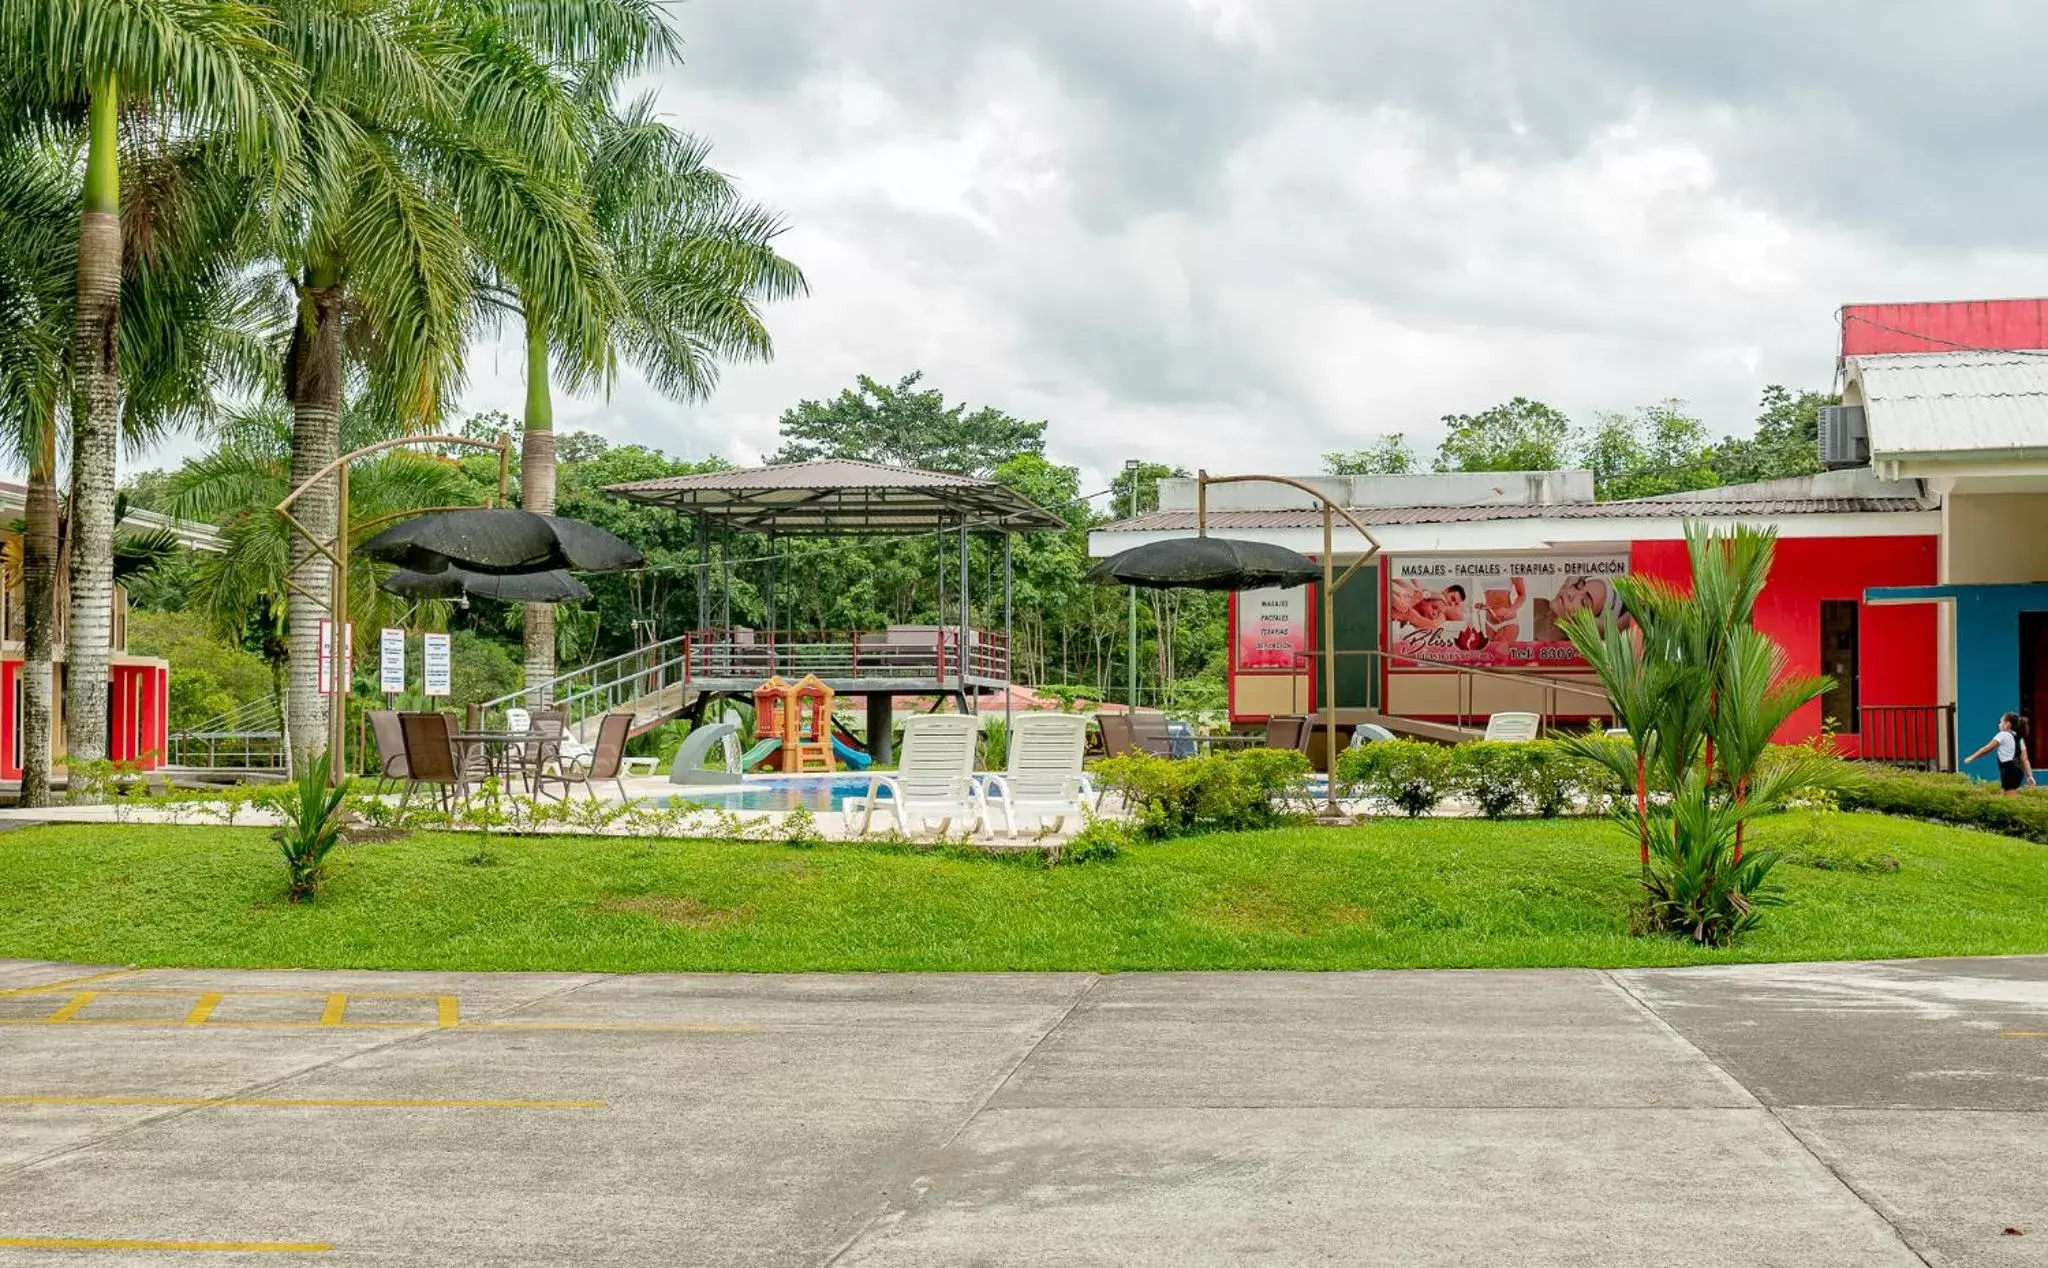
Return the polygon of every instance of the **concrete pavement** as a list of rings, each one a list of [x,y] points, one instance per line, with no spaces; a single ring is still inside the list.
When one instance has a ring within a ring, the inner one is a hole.
[[[1884,1265],[2048,1263],[2048,958],[1617,972],[1553,971],[1328,974],[639,976],[150,970],[0,961],[0,1265],[220,1263],[797,1265],[1606,1264]]]

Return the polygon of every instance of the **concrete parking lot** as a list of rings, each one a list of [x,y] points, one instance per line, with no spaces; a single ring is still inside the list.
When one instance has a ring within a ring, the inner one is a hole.
[[[805,1265],[1586,1264],[1904,1265],[2048,1263],[2048,958],[1676,970],[1152,975],[644,976],[172,971],[0,961],[0,1264],[236,1263]]]

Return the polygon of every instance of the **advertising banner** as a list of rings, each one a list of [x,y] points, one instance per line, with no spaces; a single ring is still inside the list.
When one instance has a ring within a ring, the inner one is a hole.
[[[1390,564],[1387,596],[1389,651],[1414,661],[1494,668],[1585,668],[1558,622],[1571,611],[1589,611],[1604,620],[1629,620],[1612,581],[1629,571],[1626,554],[1593,556],[1477,557],[1402,557]]]
[[[406,651],[404,630],[396,628],[385,628],[381,631],[380,660],[380,690],[387,694],[402,694],[406,688],[405,655]]]
[[[1237,594],[1234,666],[1235,672],[1299,672],[1307,653],[1309,613],[1307,588],[1303,587],[1250,590]]]
[[[423,689],[426,696],[448,696],[452,694],[451,675],[451,636],[446,633],[430,633],[423,634]]]

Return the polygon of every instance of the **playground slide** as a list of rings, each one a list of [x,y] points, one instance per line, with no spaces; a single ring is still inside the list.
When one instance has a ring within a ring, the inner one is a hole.
[[[752,770],[756,766],[771,757],[780,750],[783,741],[778,738],[770,738],[759,742],[745,752],[740,759],[740,767],[742,771]]]
[[[866,770],[871,764],[872,760],[869,754],[849,745],[836,733],[832,740],[833,748],[839,759],[855,770]]]

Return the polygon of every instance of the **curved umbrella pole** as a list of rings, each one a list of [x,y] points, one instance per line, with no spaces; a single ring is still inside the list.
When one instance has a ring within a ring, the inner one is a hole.
[[[1346,821],[1336,798],[1338,767],[1336,734],[1334,592],[1381,550],[1379,541],[1359,519],[1316,487],[1295,478],[1260,474],[1211,476],[1204,470],[1197,474],[1197,535],[1207,536],[1207,489],[1209,485],[1259,482],[1288,486],[1309,495],[1321,505],[1323,538],[1322,560],[1323,576],[1320,599],[1321,616],[1322,704],[1320,712],[1324,730],[1327,777],[1323,822],[1335,823]],[[1364,539],[1368,549],[1339,576],[1335,575],[1333,553],[1334,518],[1341,516]]]
[[[321,597],[296,583],[288,566],[284,579],[287,587],[307,596],[327,610],[332,630],[330,646],[329,767],[331,780],[337,787],[344,777],[345,759],[348,637],[346,631],[347,561],[351,536],[357,527],[350,524],[348,512],[348,466],[357,459],[388,449],[409,446],[450,445],[495,451],[498,455],[498,489],[495,505],[503,507],[508,503],[510,442],[504,438],[492,441],[438,434],[387,439],[343,454],[293,489],[274,509],[291,529],[331,562],[329,594]],[[332,475],[337,481],[336,532],[331,541],[320,539],[290,512],[294,502]],[[403,516],[384,516],[368,522],[375,523]]]

